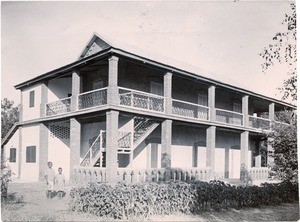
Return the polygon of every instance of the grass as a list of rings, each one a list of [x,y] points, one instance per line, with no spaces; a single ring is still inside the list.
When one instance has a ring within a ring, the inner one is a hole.
[[[71,187],[66,187],[67,194],[65,198],[61,199],[55,198],[48,200],[45,193],[46,187],[45,183],[10,183],[8,191],[9,195],[7,201],[3,202],[1,207],[2,213],[1,212],[2,221],[84,221],[108,221],[108,218],[99,218],[93,215],[87,214],[82,214],[68,211],[69,193]],[[297,202],[292,204],[285,204],[278,206],[266,206],[259,208],[247,208],[239,210],[231,209],[218,212],[207,212],[197,215],[186,215],[180,214],[164,216],[153,216],[145,220],[148,221],[297,221],[299,218],[299,206]]]

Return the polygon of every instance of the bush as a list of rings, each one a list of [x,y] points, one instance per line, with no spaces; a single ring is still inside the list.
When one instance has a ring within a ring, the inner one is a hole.
[[[151,215],[164,215],[179,212],[186,214],[191,213],[197,213],[209,210],[218,210],[231,208],[254,207],[258,207],[262,205],[277,205],[281,203],[296,201],[298,198],[298,185],[289,183],[271,184],[265,183],[262,187],[254,186],[238,187],[227,184],[221,181],[211,181],[209,182],[195,181],[188,183],[177,181],[171,182],[159,183],[141,183],[128,185],[120,183],[114,187],[107,184],[95,183],[91,183],[84,187],[73,188],[70,193],[71,199],[69,206],[72,211],[87,212],[99,216],[105,216],[109,218],[122,219],[145,218]]]
[[[1,161],[1,200],[6,199],[7,197],[7,193],[9,181],[10,183],[11,181],[12,172],[11,171],[5,163],[4,161]]]

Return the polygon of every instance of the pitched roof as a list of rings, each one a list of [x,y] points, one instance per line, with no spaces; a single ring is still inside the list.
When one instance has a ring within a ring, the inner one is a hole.
[[[78,57],[77,61],[46,73],[25,82],[19,84],[15,86],[16,89],[20,89],[25,86],[42,80],[42,79],[56,76],[61,73],[69,71],[78,66],[96,58],[106,55],[111,52],[116,53],[122,53],[126,56],[131,56],[140,60],[151,61],[155,65],[159,65],[165,68],[186,74],[190,74],[194,77],[205,80],[205,81],[233,89],[248,93],[255,96],[280,103],[288,106],[295,107],[294,105],[266,96],[253,92],[252,90],[238,82],[230,78],[203,70],[197,66],[194,66],[186,63],[157,53],[158,50],[141,49],[120,40],[120,38],[116,39],[104,37],[96,33],[94,33]]]

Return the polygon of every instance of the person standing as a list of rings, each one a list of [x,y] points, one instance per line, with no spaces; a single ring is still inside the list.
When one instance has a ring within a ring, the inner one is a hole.
[[[55,173],[54,169],[52,169],[53,164],[52,163],[50,160],[47,164],[48,166],[47,170],[45,172],[45,181],[46,179],[47,188],[46,195],[49,200],[52,197],[52,193],[54,186]]]
[[[65,175],[61,173],[63,172],[61,171],[63,171],[61,167],[58,168],[58,173],[55,177],[55,182],[56,188],[58,192],[58,197],[61,199],[63,196],[65,184]]]

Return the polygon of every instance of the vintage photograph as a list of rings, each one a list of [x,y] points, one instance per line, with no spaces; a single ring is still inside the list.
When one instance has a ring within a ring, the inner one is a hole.
[[[299,201],[297,139],[296,1],[271,1],[220,0],[216,1],[1,1],[1,221],[299,221]]]

